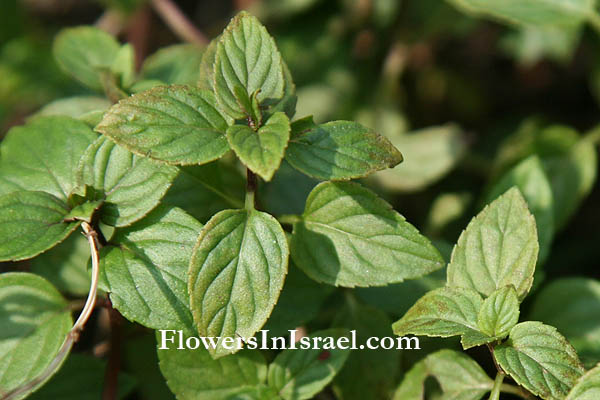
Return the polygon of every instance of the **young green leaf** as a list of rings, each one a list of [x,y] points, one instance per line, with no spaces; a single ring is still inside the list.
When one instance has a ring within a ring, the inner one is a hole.
[[[395,334],[401,336],[409,334],[437,337],[448,337],[460,335],[462,344],[465,349],[490,342],[496,339],[480,332],[477,322],[478,314],[483,302],[482,297],[473,289],[445,287],[428,292],[398,321],[392,325]]]
[[[194,320],[201,336],[241,337],[248,338],[254,335],[265,323],[278,299],[287,271],[289,250],[284,232],[278,222],[270,215],[254,210],[225,210],[215,215],[206,225],[200,235],[191,260],[189,272],[189,290]],[[210,350],[214,356],[219,357],[234,351],[220,347]]]
[[[423,276],[443,266],[443,260],[434,246],[388,204],[369,190],[357,184],[349,182],[324,182],[315,187],[308,197],[302,220],[294,224],[291,248],[294,261],[310,277],[320,282],[348,287],[363,286],[379,286]]]
[[[159,365],[169,387],[179,400],[224,400],[231,399],[233,395],[241,390],[253,388],[266,381],[267,371],[266,363],[260,352],[252,350],[243,350],[236,354],[213,360],[209,352],[201,347],[195,350],[186,349],[182,350],[171,344],[168,349],[161,349],[161,334],[157,331],[157,337]]]
[[[304,131],[290,140],[285,158],[294,168],[314,178],[325,180],[347,180],[366,176],[374,172],[395,166],[403,160],[401,153],[385,138],[357,123],[349,121],[333,121]]]
[[[188,86],[174,85],[170,86],[160,86],[134,95],[121,101],[110,109],[96,128],[96,130],[138,155],[178,165],[202,164],[221,158],[229,149],[225,133],[227,127],[232,121],[225,119],[217,109],[216,102],[213,93]]]
[[[467,144],[462,130],[454,124],[448,124],[424,129],[412,133],[391,135],[386,134],[392,145],[401,150],[407,157],[403,163],[392,169],[384,169],[374,176],[382,185],[391,190],[406,192],[418,191],[438,180],[456,166],[467,150]]]
[[[571,390],[565,400],[597,400],[600,396],[600,364],[580,377],[576,384]]]
[[[465,354],[455,351],[445,349],[429,355],[423,360],[415,365],[405,376],[401,384],[396,391],[393,400],[424,400],[425,379],[429,376],[433,376],[440,384],[443,394],[439,399],[474,400],[481,399],[485,393],[492,389],[493,382],[479,365],[472,359]]]
[[[24,125],[16,127],[9,131],[0,148],[0,195],[19,190],[40,191],[46,192],[65,202],[75,187],[75,174],[79,160],[89,145],[98,137],[85,123],[63,116],[38,117]]]
[[[242,88],[249,99],[258,90],[257,100],[261,103],[268,103],[283,98],[285,83],[281,58],[273,39],[257,19],[245,12],[241,12],[231,20],[217,44],[214,66],[214,86],[216,97],[222,110],[227,114],[235,119],[240,119],[246,117],[235,90],[236,87]]]
[[[179,44],[162,48],[147,58],[144,62],[141,72],[143,79],[152,80],[158,80],[168,84],[178,84],[194,86],[198,80],[198,74],[201,60],[204,50],[195,44]]]
[[[65,203],[50,194],[42,192],[35,192],[19,191],[0,197],[0,261],[15,260],[21,260],[31,258],[47,250],[63,240],[74,230],[79,226],[79,222],[62,222],[69,211]]]
[[[489,297],[485,299],[479,311],[477,322],[480,331],[485,334],[494,337],[506,337],[512,328],[517,324],[519,316],[519,302],[516,291],[513,286],[506,286],[495,291]]]
[[[584,371],[574,349],[560,333],[553,327],[538,322],[528,321],[519,324],[513,327],[510,333],[508,341],[496,347],[494,351],[495,358],[504,371],[509,375],[519,384],[532,393],[548,400],[563,400],[579,378],[583,375]]]
[[[89,26],[78,27],[65,29],[59,33],[54,42],[53,50],[54,56],[59,66],[67,73],[87,86],[98,91],[103,91],[103,86],[101,76],[102,70],[110,70],[120,50],[120,45],[111,35],[97,28]]]
[[[28,399],[33,400],[49,400],[53,399],[70,400],[96,400],[102,397],[102,393],[104,389],[103,381],[99,377],[104,375],[107,362],[90,355],[85,355],[76,353],[69,356],[62,367],[53,378],[39,390],[32,394]],[[123,399],[134,389],[136,382],[130,375],[119,371],[118,380],[117,399]]]
[[[80,161],[77,176],[77,181],[80,188],[88,186],[95,190],[99,198],[105,202],[100,211],[100,217],[102,222],[108,225],[119,227],[126,226],[140,219],[152,210],[159,202],[168,189],[178,173],[177,167],[163,164],[143,157],[137,156],[104,137],[99,137],[86,151]]]
[[[586,19],[591,17],[595,14],[594,2],[589,0],[571,0],[567,1],[561,0],[450,0],[451,3],[469,13],[484,15],[490,17],[512,23],[527,25],[547,25],[568,26],[575,25],[582,22]]]
[[[330,339],[336,342],[339,338],[347,336],[348,332],[343,329],[330,329],[317,332],[309,336],[311,342],[316,338],[331,338],[320,342],[320,348],[303,349],[299,347],[295,349],[287,349],[281,352],[269,366],[268,375],[268,385],[276,389],[280,397],[286,400],[297,400],[310,399],[324,388],[335,376],[342,367],[350,354],[349,350],[337,348],[335,344],[331,350],[324,349]],[[325,353],[327,357],[321,357]]]
[[[0,331],[0,387],[3,395],[38,377],[50,364],[57,353],[71,328],[72,321],[67,301],[60,294],[51,284],[42,278],[29,273],[5,273],[0,275],[0,323],[2,327]],[[37,388],[31,388],[30,393]]]
[[[90,274],[87,269],[88,262],[90,258],[90,250],[88,240],[82,235],[75,234],[68,237],[64,242],[34,258],[30,261],[31,265],[31,272],[41,276],[46,279],[62,292],[67,292],[73,295],[80,296],[85,296],[89,292],[90,284]]]
[[[205,165],[180,167],[180,172],[165,196],[162,200],[163,203],[180,207],[202,222],[206,222],[217,212],[230,208],[243,208],[246,182],[244,178],[235,166],[220,160]]]
[[[360,349],[352,351],[344,366],[334,379],[334,389],[344,400],[383,399],[389,399],[389,394],[393,388],[398,370],[401,352],[380,348],[378,349]],[[385,313],[373,307],[361,304],[348,294],[346,303],[334,319],[333,326],[342,327],[356,331],[358,343],[364,343],[372,337],[380,339],[393,336],[390,319]]]
[[[283,158],[288,143],[290,132],[290,122],[284,112],[279,112],[271,116],[256,132],[250,127],[243,125],[236,125],[230,126],[227,130],[227,138],[231,147],[243,163],[251,170],[267,181],[271,180],[272,176],[278,168]]]
[[[448,267],[448,282],[449,286],[472,288],[487,297],[496,290],[509,284],[514,286],[520,299],[524,298],[531,287],[538,253],[538,246],[535,220],[528,210],[527,205],[518,189],[512,188],[489,205],[472,220],[460,237],[453,251],[451,261]]]
[[[596,364],[600,358],[600,328],[597,317],[600,313],[600,284],[598,280],[574,277],[558,279],[546,286],[537,294],[527,319],[541,321],[557,328],[569,341],[577,351],[578,355],[585,365],[590,367]]]
[[[48,116],[66,116],[77,119],[84,120],[89,117],[90,114],[95,112],[102,113],[108,109],[111,105],[110,101],[103,97],[97,96],[74,96],[53,101],[41,108],[33,117]]]
[[[214,77],[215,72],[214,68],[217,48],[217,45],[222,37],[219,35],[210,42],[203,53],[200,61],[199,72],[198,80],[197,85],[200,89],[209,91],[214,93],[214,86],[215,82]]]
[[[519,163],[505,174],[498,182],[494,184],[487,197],[487,203],[491,202],[509,189],[514,186],[518,188],[525,199],[531,212],[535,218],[539,242],[539,249],[538,263],[542,263],[546,258],[549,252],[554,232],[554,220],[553,197],[552,188],[549,182],[541,162],[538,156],[533,155]]]
[[[120,78],[117,83],[119,88],[130,88],[133,84],[135,80],[135,55],[133,46],[128,43],[122,46],[121,46],[114,59],[110,69],[114,73]]]
[[[194,244],[202,228],[201,224],[181,210],[176,208],[160,206],[145,218],[126,228],[117,231],[111,241],[111,245],[101,249],[101,287],[109,293],[113,306],[127,318],[150,328],[183,330],[187,335],[196,334],[189,305],[187,289],[187,271]]]

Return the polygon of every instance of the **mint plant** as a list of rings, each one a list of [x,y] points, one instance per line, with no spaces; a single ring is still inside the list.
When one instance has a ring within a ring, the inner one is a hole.
[[[253,14],[241,10],[210,43],[185,20],[174,26],[171,13],[166,23],[193,43],[164,47],[140,62],[137,43],[120,43],[113,35],[93,26],[66,28],[55,36],[51,50],[55,63],[85,93],[52,101],[9,130],[0,143],[0,260],[8,271],[0,275],[0,399],[91,398],[321,400],[513,399],[590,400],[600,397],[600,324],[600,283],[590,278],[559,278],[544,286],[545,265],[558,255],[556,244],[596,182],[598,130],[581,135],[575,129],[531,118],[494,147],[495,156],[478,158],[461,126],[450,123],[405,133],[407,122],[396,110],[399,102],[394,95],[407,55],[403,44],[393,43],[377,82],[367,82],[377,99],[359,97],[340,64],[348,61],[334,51],[350,31],[365,24],[386,33],[397,2],[374,2],[369,12],[343,1],[349,15],[326,25],[330,33],[314,40],[310,52],[292,58],[296,38],[272,36]],[[598,15],[592,2],[448,0],[459,11],[515,26],[517,34],[574,38],[586,23],[598,30]],[[458,191],[455,176],[439,182],[457,166],[486,180],[480,193]],[[312,6],[264,1],[252,9],[268,21]],[[443,75],[431,70],[416,87],[436,95]],[[123,18],[145,2],[107,2]],[[356,120],[328,118],[328,104],[351,110]],[[362,30],[351,47],[355,54],[375,46]],[[312,66],[297,61],[304,57],[323,70],[320,85],[306,85],[306,74],[319,75]],[[328,101],[327,85],[335,86],[349,96]],[[545,42],[538,54],[558,52]],[[150,1],[157,11],[170,2]],[[411,43],[413,56],[424,50]],[[424,1],[426,14],[436,7]],[[322,29],[322,22],[302,30]],[[405,12],[420,14],[411,5]],[[380,347],[367,347],[374,338]],[[342,348],[338,343],[361,345]]]

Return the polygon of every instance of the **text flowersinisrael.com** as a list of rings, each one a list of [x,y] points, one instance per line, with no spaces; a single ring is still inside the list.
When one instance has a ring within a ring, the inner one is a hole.
[[[376,350],[380,349],[389,350],[420,350],[420,344],[417,337],[370,337],[360,343],[355,330],[348,331],[348,336],[333,336],[311,337],[301,335],[298,330],[289,330],[290,338],[280,337],[268,337],[268,330],[260,330],[256,336],[248,338],[236,337],[205,337],[185,336],[182,330],[159,330],[159,350],[177,349],[182,350],[189,349],[194,350],[199,348],[214,349],[220,346],[228,350],[235,350],[245,348],[266,350],[303,349],[318,349],[327,350],[340,349],[361,350],[365,349]]]

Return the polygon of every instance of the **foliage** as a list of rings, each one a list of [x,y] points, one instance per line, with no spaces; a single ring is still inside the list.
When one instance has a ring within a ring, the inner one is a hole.
[[[181,34],[157,2],[103,1],[106,13],[96,25],[68,27],[54,33],[52,42],[37,42],[33,35],[13,27],[0,49],[0,125],[4,130],[0,150],[0,399],[38,398],[259,399],[392,399],[396,400],[510,398],[558,400],[591,400],[600,396],[600,284],[591,267],[597,240],[596,184],[598,127],[582,134],[598,118],[560,112],[549,106],[544,116],[532,115],[527,98],[527,79],[485,69],[484,80],[467,56],[490,58],[486,34],[493,33],[499,49],[523,75],[546,57],[563,69],[580,43],[582,53],[597,48],[597,37],[587,34],[586,26],[600,31],[600,19],[594,0],[527,0],[369,1],[259,0],[237,13],[211,42],[194,30]],[[162,47],[148,57],[134,28],[143,29],[146,7],[153,7],[175,32],[193,42]],[[375,338],[421,343],[417,349],[295,348],[294,342],[345,339],[355,334],[359,343]],[[253,347],[250,339],[284,337],[287,349]],[[517,105],[501,116],[494,111],[506,89]],[[217,337],[214,346],[189,346],[191,337]],[[120,31],[130,24],[125,44],[108,31],[117,20]],[[5,9],[19,22],[25,6],[11,2]],[[167,333],[186,342],[165,347]],[[434,59],[449,47],[448,61]],[[596,89],[593,71],[585,76]]]

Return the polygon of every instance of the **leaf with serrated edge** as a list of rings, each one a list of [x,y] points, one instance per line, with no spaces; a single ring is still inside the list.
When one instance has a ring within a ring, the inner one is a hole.
[[[486,335],[498,337],[506,337],[512,328],[517,324],[519,316],[519,301],[515,290],[513,286],[508,286],[497,290],[484,300],[483,304],[478,314],[477,323],[480,331]]]
[[[249,97],[259,89],[257,98],[260,103],[272,101],[282,98],[285,84],[281,57],[273,39],[257,19],[243,11],[233,18],[223,33],[217,45],[214,66],[214,86],[216,97],[222,110],[235,119],[246,118],[233,89],[238,86],[244,89]]]
[[[268,385],[276,389],[279,395],[285,400],[297,400],[310,399],[324,388],[335,376],[345,363],[350,353],[348,349],[337,348],[337,339],[341,337],[348,337],[348,330],[336,328],[317,332],[308,337],[313,344],[313,338],[330,338],[319,342],[319,348],[306,349],[298,347],[302,344],[297,344],[298,348],[294,349],[287,349],[278,354],[269,367],[268,374]],[[324,346],[330,341],[334,344],[334,348],[327,350]],[[325,351],[328,358],[319,358]]]
[[[71,328],[72,320],[67,302],[53,286],[41,277],[28,273],[5,273],[0,275],[0,319],[2,327],[0,331],[0,387],[3,394],[31,381],[42,373],[50,365]],[[36,389],[39,385],[16,398],[21,399]]]
[[[553,280],[549,285],[545,286],[537,293],[526,319],[540,321],[555,327],[566,337],[576,350],[578,355],[585,365],[590,367],[596,364],[600,356],[600,326],[597,321],[600,314],[600,281],[588,278],[570,277]]]
[[[59,66],[67,73],[89,87],[98,91],[102,91],[103,87],[101,79],[101,71],[109,69],[113,64],[120,50],[120,46],[116,39],[107,33],[97,28],[88,26],[77,27],[65,29],[58,34],[53,45],[53,50],[54,56]]]
[[[159,206],[145,218],[126,228],[117,231],[108,245],[101,250],[100,268],[101,272],[101,287],[109,293],[113,306],[127,318],[150,328],[183,330],[188,335],[195,334],[187,290],[187,270],[194,245],[203,225],[178,208],[173,207]]]
[[[155,207],[166,192],[177,175],[179,171],[176,167],[159,163],[143,157],[137,156],[104,137],[99,137],[86,151],[80,162],[77,176],[78,186],[83,187],[87,185],[95,189],[104,203],[100,211],[100,219],[105,224],[118,227],[126,226],[142,218]]]
[[[583,374],[584,370],[574,349],[560,333],[553,327],[545,325],[540,322],[529,321],[518,324],[512,328],[508,340],[494,349],[494,355],[498,363],[506,373],[512,377],[516,382],[532,393],[548,400],[561,400],[565,398],[571,388]]]
[[[600,364],[580,377],[575,386],[571,390],[565,400],[596,400],[600,398]]]
[[[451,261],[448,266],[447,277],[448,286],[472,288],[487,297],[499,288],[510,285],[514,286],[520,299],[525,297],[532,285],[538,250],[537,232],[534,218],[529,211],[525,201],[517,188],[512,188],[489,205],[472,220],[460,236],[452,254]]]
[[[265,323],[278,299],[287,271],[289,250],[284,232],[278,222],[268,214],[253,210],[226,210],[217,214],[207,223],[199,237],[191,260],[189,272],[189,290],[193,316],[200,336],[240,337],[247,338],[252,337]],[[220,346],[210,350],[214,357],[219,357],[234,351]]]
[[[475,361],[465,354],[456,351],[445,349],[429,355],[423,360],[416,364],[405,376],[401,384],[398,388],[393,398],[395,400],[423,400],[425,380],[428,376],[433,376],[439,383],[443,392],[441,399],[470,400],[480,400],[484,394],[492,389],[493,382],[485,372]]]
[[[256,131],[247,126],[239,125],[233,125],[227,129],[227,137],[230,145],[242,162],[252,171],[262,177],[266,182],[270,180],[282,161],[289,138],[290,132],[290,122],[284,112],[278,112],[272,116]]]
[[[398,165],[403,159],[401,153],[384,137],[355,122],[349,121],[334,121],[319,125],[305,131],[291,139],[286,152],[285,159],[296,169],[314,178],[325,180],[348,180],[366,176],[374,172]]]
[[[79,226],[80,222],[63,222],[64,217],[68,214],[69,210],[64,202],[45,192],[35,192],[19,191],[0,197],[0,261],[13,261],[31,258],[47,250],[62,241],[74,230]]]
[[[121,101],[110,108],[96,130],[136,154],[177,165],[202,164],[215,160],[223,156],[229,149],[225,133],[227,127],[232,121],[224,118],[218,110],[214,96],[211,92],[188,86],[173,85],[169,86],[160,86],[134,95]]]
[[[161,349],[161,333],[157,330],[156,339],[157,339],[159,364],[162,373],[166,380],[167,384],[178,400],[222,400],[231,399],[232,395],[244,389],[252,388],[266,381],[267,371],[266,363],[261,353],[256,350],[243,350],[236,354],[213,360],[208,351],[201,346],[195,350],[186,349],[182,350],[168,343],[168,349]]]
[[[50,116],[36,118],[25,125],[12,128],[0,145],[0,195],[20,190],[37,191],[44,191],[66,202],[69,196],[75,187],[75,175],[79,160],[89,145],[96,139],[97,135],[83,122],[64,116]]]
[[[553,208],[554,204],[552,190],[550,183],[539,158],[534,155],[522,161],[506,173],[498,182],[494,184],[487,197],[489,203],[515,185],[519,189],[527,203],[531,212],[535,217],[540,249],[539,253],[538,262],[543,262],[548,254],[554,233],[554,212]]]
[[[462,344],[465,349],[494,341],[495,337],[490,337],[480,332],[477,323],[477,315],[483,303],[483,299],[476,291],[469,289],[444,287],[429,292],[425,295],[398,321],[392,325],[395,334],[401,336],[409,334],[437,337],[448,337],[460,335]]]
[[[291,242],[292,256],[296,264],[308,275],[317,281],[339,286],[380,286],[422,276],[442,267],[444,260],[432,244],[387,203],[369,190],[357,184],[349,182],[324,182],[314,187],[307,200],[305,210],[300,222],[295,223]]]

